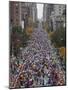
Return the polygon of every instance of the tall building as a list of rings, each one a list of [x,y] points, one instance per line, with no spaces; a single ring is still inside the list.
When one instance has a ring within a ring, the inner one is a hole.
[[[37,8],[36,3],[33,3],[32,10],[33,22],[36,22],[37,20]]]
[[[63,25],[65,21],[64,17],[65,18],[64,16],[63,18],[63,12],[65,9],[65,5],[59,4],[44,4],[43,11],[44,11],[43,14],[43,21],[46,22],[47,22],[48,26],[49,28],[50,26],[51,31],[54,30],[55,30],[61,26],[63,26]]]
[[[49,21],[51,13],[54,9],[54,5],[52,4],[44,4],[43,11],[43,20]]]
[[[28,23],[28,19],[30,10],[28,4],[24,2],[21,2],[20,5],[21,6],[20,9],[21,20],[21,26],[23,26],[23,23],[22,22],[24,22],[24,27],[26,27]]]
[[[65,18],[65,16],[63,16],[63,12],[65,9],[66,8],[65,5],[57,4],[59,5],[54,5],[54,11],[52,12],[50,17],[51,17],[52,24],[53,26],[53,30],[55,30],[61,27],[62,26],[64,26]]]
[[[47,12],[46,14],[47,10],[47,4],[44,4],[43,9],[43,22],[46,22],[46,18]]]
[[[28,24],[28,18],[31,17],[34,23],[37,19],[37,8],[36,3],[33,3],[29,2],[31,3],[27,2],[20,2],[10,1],[10,5],[8,6],[10,6],[9,10],[10,16],[10,27],[17,26],[22,26],[22,28],[26,27]]]
[[[56,5],[58,4],[54,5],[54,8],[55,16],[61,16],[63,13],[64,8],[65,10],[65,5],[60,4]]]
[[[44,4],[43,9],[43,18],[44,26],[46,22],[49,28],[50,26],[51,28],[51,24],[50,19],[51,13],[54,9],[54,5],[52,4]]]
[[[18,26],[19,25],[20,27],[20,3],[16,2],[14,2],[10,1],[9,5],[10,9],[9,7],[9,12],[10,16],[9,14],[10,18],[9,16],[10,20],[10,24],[13,26]]]

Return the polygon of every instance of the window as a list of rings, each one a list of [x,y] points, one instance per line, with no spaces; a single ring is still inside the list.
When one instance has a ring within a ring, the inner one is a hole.
[[[13,19],[11,19],[11,24],[13,21]]]
[[[18,4],[18,3],[16,3],[15,5],[17,8]]]
[[[16,13],[18,13],[18,10],[16,10]]]
[[[59,11],[61,11],[61,8],[59,8]]]

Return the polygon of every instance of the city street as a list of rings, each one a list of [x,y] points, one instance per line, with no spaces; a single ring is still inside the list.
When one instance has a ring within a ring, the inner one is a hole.
[[[30,2],[18,2],[10,1],[9,5],[10,17],[10,53],[9,70],[9,88],[27,88],[40,87],[57,86],[61,86],[66,85],[66,5],[64,4],[54,4]]]
[[[42,28],[42,22],[40,21],[37,28],[34,28],[33,32],[29,41],[28,42],[28,46],[26,47],[22,50],[21,51],[21,57],[18,58],[18,60],[15,58],[11,58],[11,61],[14,61],[10,64],[12,64],[12,67],[10,67],[10,72],[11,70],[10,76],[11,74],[10,83],[10,88],[17,88],[22,87],[20,88],[24,87],[22,88],[33,87],[47,86],[60,85],[64,85],[65,83],[65,72],[62,68],[61,63],[60,65],[60,60],[57,55],[56,53],[57,53],[54,48],[51,44],[51,40],[50,42],[47,32],[43,30],[45,29]],[[18,65],[16,66],[15,67],[16,63],[15,65],[16,60],[19,61]]]

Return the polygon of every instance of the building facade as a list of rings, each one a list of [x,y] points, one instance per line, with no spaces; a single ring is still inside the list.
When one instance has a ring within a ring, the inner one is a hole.
[[[18,26],[22,26],[22,28],[26,27],[27,26],[29,21],[28,22],[29,19],[27,18],[31,17],[34,23],[37,19],[37,8],[36,3],[20,2],[18,2],[10,1],[9,6],[9,10],[10,18],[9,16],[10,20],[9,18],[10,22],[10,27]]]
[[[50,19],[51,12],[54,10],[54,5],[52,4],[44,4],[43,11],[43,20],[45,21],[49,21]]]
[[[57,30],[58,27],[59,29],[61,25],[62,27],[65,22],[65,15],[64,17],[63,13],[66,8],[66,6],[61,4],[44,4],[43,12],[44,10],[43,15],[43,21],[46,22],[47,22],[48,26],[49,27],[51,31],[56,30]]]
[[[63,27],[65,22],[65,17],[67,16],[63,16],[63,13],[66,8],[66,6],[64,5],[54,5],[54,10],[51,14],[50,18],[52,22],[53,28],[53,30],[59,29],[62,25]]]
[[[9,14],[10,18],[9,16],[10,20],[10,24],[13,26],[18,26],[19,25],[20,27],[20,3],[16,2],[10,2],[9,8],[10,6],[9,11],[10,16]]]

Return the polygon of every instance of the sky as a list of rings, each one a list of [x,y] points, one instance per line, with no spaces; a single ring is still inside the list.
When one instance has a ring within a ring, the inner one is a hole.
[[[38,14],[37,12],[38,18],[39,19],[41,19],[43,16],[43,4],[37,4],[37,8]]]

